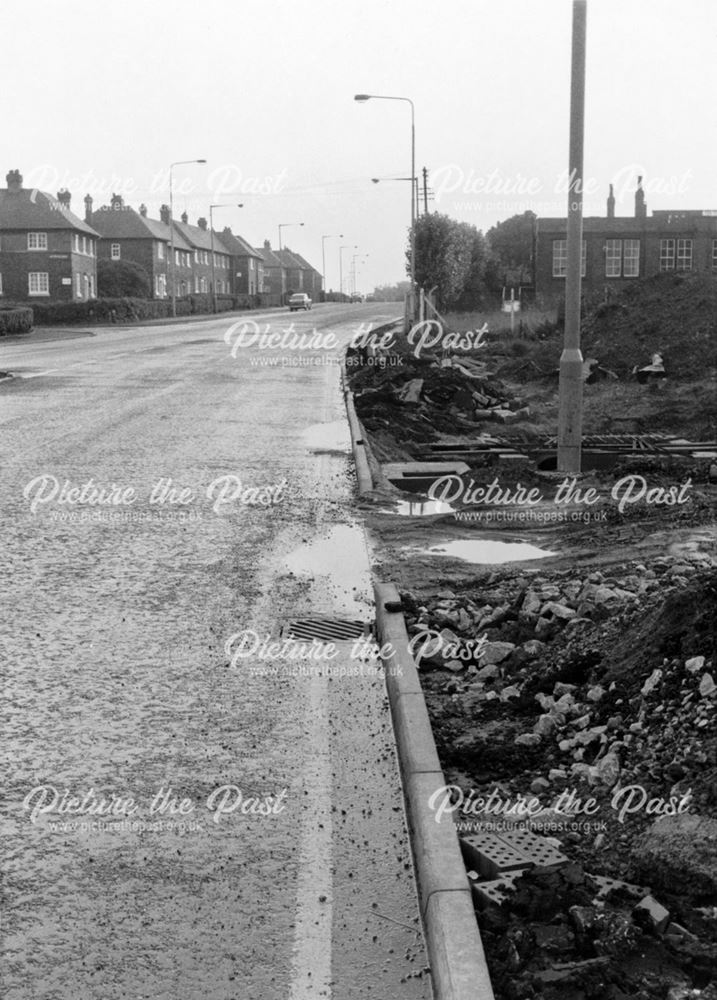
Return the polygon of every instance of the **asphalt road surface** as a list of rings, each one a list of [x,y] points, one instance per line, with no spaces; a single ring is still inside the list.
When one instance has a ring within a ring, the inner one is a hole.
[[[280,645],[286,620],[315,614],[361,621],[372,617],[366,542],[352,512],[353,470],[336,360],[360,323],[385,321],[396,314],[390,306],[324,306],[305,313],[263,313],[241,331],[234,316],[0,344],[0,368],[17,376],[0,383],[3,550],[2,648],[5,721],[4,1000],[284,1000],[430,997],[430,990],[383,681],[370,654],[337,645],[330,661],[307,652],[297,661]],[[290,338],[301,332],[318,339],[294,349]],[[272,347],[257,334],[279,335]]]

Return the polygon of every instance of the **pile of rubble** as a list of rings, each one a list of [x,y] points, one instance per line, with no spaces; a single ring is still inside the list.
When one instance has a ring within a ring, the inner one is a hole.
[[[575,997],[685,997],[717,976],[717,865],[717,575],[708,556],[691,554],[624,565],[612,573],[495,573],[482,584],[442,592],[422,605],[408,594],[409,626],[446,779],[468,795],[497,793],[502,800],[535,803],[527,823],[571,857],[571,879],[585,880],[585,871],[636,881],[654,892],[654,901],[632,912],[639,898],[608,912],[588,894],[576,900],[563,883],[567,875],[534,871],[510,882],[517,892],[480,916],[487,933],[501,998],[553,997],[568,978]],[[532,917],[528,900],[543,892],[541,878],[555,887],[562,906],[547,920],[542,902]],[[652,958],[642,964],[635,956],[635,948]],[[589,816],[579,812],[585,802],[591,802]],[[618,976],[634,966],[635,978]],[[667,993],[670,984],[684,992]]]
[[[484,363],[471,356],[419,357],[401,354],[401,365],[359,367],[350,380],[357,412],[365,428],[374,433],[400,428],[399,437],[404,440],[425,442],[435,440],[440,433],[475,432],[478,425],[486,421],[510,424],[526,420],[531,414],[521,399],[514,396],[502,382],[490,374]]]

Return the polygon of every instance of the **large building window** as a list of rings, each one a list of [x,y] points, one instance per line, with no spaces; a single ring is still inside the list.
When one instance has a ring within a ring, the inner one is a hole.
[[[553,240],[553,277],[566,277],[567,273],[567,240]],[[585,278],[586,270],[586,241],[583,239],[581,247],[581,276]]]
[[[679,271],[688,271],[692,269],[692,239],[677,239],[677,245],[676,268]]]
[[[623,273],[624,277],[638,277],[640,269],[640,241],[636,239],[627,239],[623,241]]]
[[[670,238],[660,239],[660,271],[662,272],[674,270],[675,266],[675,240]]]
[[[47,236],[47,232],[28,232],[27,237],[27,246],[28,250],[47,250],[48,246]]]
[[[82,275],[78,273],[76,275],[76,295],[78,298],[82,298],[83,294],[82,279]]]
[[[121,248],[119,243],[111,243],[111,260],[120,260],[121,256]]]
[[[606,240],[605,253],[605,277],[620,277],[622,270],[622,241],[618,239]]]
[[[29,295],[49,295],[49,274],[46,272],[29,272],[28,277],[28,289]]]
[[[165,259],[165,251],[164,244],[160,241],[157,245],[157,253],[158,259],[163,260]]]

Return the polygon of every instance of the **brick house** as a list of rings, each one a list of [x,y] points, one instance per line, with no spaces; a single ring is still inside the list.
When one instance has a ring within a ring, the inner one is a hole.
[[[295,293],[302,292],[308,292],[308,289],[304,287],[304,274],[305,268],[301,261],[289,249],[285,249],[273,251],[275,255],[280,261],[284,268],[285,276],[285,294],[286,298]]]
[[[583,292],[586,296],[600,294],[606,298],[622,289],[635,279],[672,271],[717,273],[717,211],[697,210],[654,211],[649,217],[640,178],[635,195],[635,217],[614,217],[615,201],[611,185],[606,217],[587,217],[583,219],[582,263]],[[537,294],[545,304],[557,302],[564,294],[567,259],[567,220],[563,218],[537,219],[537,243],[535,284]]]
[[[122,196],[113,194],[110,205],[92,211],[92,199],[88,194],[85,198],[85,220],[101,235],[98,244],[98,259],[130,261],[139,265],[145,270],[150,281],[150,297],[161,299],[167,298],[169,291],[168,271],[171,240],[171,229],[163,221],[148,218],[146,206],[140,205],[139,211],[125,204]],[[191,249],[177,238],[175,247],[187,252]]]
[[[186,211],[181,217],[181,221],[174,223],[175,231],[190,248],[192,254],[193,286],[191,290],[196,294],[210,294],[212,290],[212,251],[214,254],[214,278],[217,294],[233,294],[233,274],[231,254],[218,233],[210,233],[206,218],[199,218],[196,226],[189,224]]]
[[[270,241],[265,239],[263,248],[256,248],[262,259],[263,278],[262,297],[263,304],[270,306],[281,305],[285,303],[287,290],[287,278],[285,268],[277,253],[272,251]]]
[[[247,296],[252,304],[259,304],[264,285],[264,262],[260,252],[251,247],[243,238],[232,233],[231,228],[225,227],[221,234],[221,240],[223,244],[231,254],[235,295]]]
[[[322,275],[299,254],[294,251],[290,251],[302,269],[302,279],[303,286],[300,290],[305,292],[311,297],[314,302],[318,302],[322,299],[323,281]]]
[[[7,188],[0,190],[0,301],[26,302],[39,301],[85,301],[96,296],[96,259],[98,232],[71,212],[71,192],[64,190],[57,192],[57,198],[36,189],[23,189],[23,178],[18,170],[10,170],[6,176]]]

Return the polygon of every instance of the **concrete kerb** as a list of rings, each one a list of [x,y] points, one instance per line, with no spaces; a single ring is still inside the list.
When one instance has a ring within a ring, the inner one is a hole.
[[[493,994],[467,877],[452,816],[444,816],[439,824],[428,805],[431,795],[445,787],[445,777],[441,769],[416,666],[412,656],[397,589],[391,584],[375,583],[377,627],[379,642],[391,651],[385,660],[386,681],[403,784],[404,798],[415,865],[420,907],[431,967],[435,1000],[495,1000]]]
[[[361,424],[356,412],[352,393],[349,388],[348,375],[344,358],[341,368],[341,377],[351,436],[353,454],[357,473],[359,497],[367,497],[378,485],[392,492],[397,492],[382,473],[380,465],[373,454],[369,441]],[[372,334],[380,334],[396,326],[395,320],[373,329]]]

